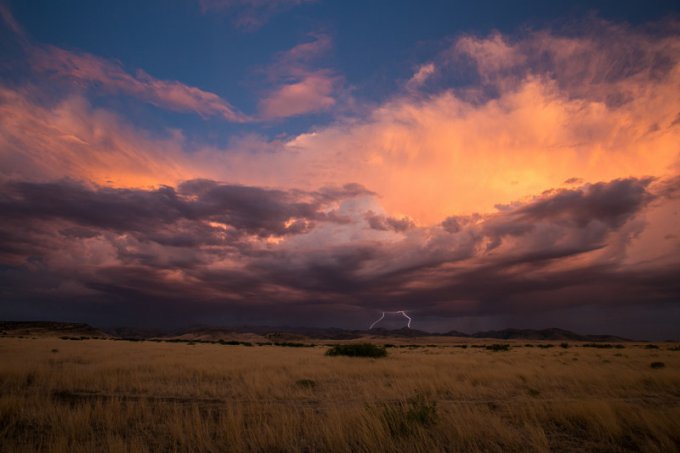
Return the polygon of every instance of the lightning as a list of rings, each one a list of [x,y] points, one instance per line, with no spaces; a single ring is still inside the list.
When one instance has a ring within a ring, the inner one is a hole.
[[[400,314],[405,317],[408,321],[407,322],[407,327],[411,329],[411,324],[412,318],[407,315],[405,311],[401,310],[399,311],[389,311],[385,312],[385,311],[381,312],[381,315],[377,320],[373,322],[369,328],[370,331],[376,324],[377,324],[382,320],[384,319],[386,313],[393,314]]]
[[[383,319],[384,319],[385,313],[386,312],[382,312],[380,318],[374,322],[373,322],[369,328],[369,330],[371,329],[378,323]]]

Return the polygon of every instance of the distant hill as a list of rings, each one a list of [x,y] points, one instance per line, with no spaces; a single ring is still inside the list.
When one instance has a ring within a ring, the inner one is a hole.
[[[370,330],[364,331],[355,331],[363,335],[367,335],[385,337],[402,337],[409,338],[429,336],[438,335],[427,332],[415,329],[405,327],[400,329],[389,329],[375,328]]]
[[[174,329],[170,330],[121,327],[101,330],[84,323],[37,322],[0,322],[0,335],[21,336],[64,336],[113,337],[120,338],[143,339],[155,338],[214,341],[225,340],[287,342],[299,342],[311,340],[351,340],[368,337],[381,338],[460,337],[458,338],[542,341],[540,340],[562,341],[612,342],[632,340],[612,335],[583,335],[557,328],[551,328],[538,330],[509,328],[501,330],[485,331],[469,334],[453,330],[445,333],[433,333],[410,328],[390,329],[376,328],[368,330],[354,330],[335,328],[322,328],[279,326],[246,326],[225,328],[210,326],[197,326],[185,329]]]
[[[478,339],[488,338],[510,340],[535,340],[606,342],[625,341],[631,341],[625,338],[609,335],[582,335],[559,328],[552,328],[539,330],[525,329],[507,329],[495,331],[487,331],[468,334],[454,330],[444,333],[433,333],[410,328],[392,329],[375,328],[368,330],[354,330],[335,328],[320,328],[281,326],[276,327],[268,326],[243,326],[227,328],[203,327],[188,329],[180,333],[174,333],[175,337],[190,339],[229,339],[246,334],[254,334],[262,337],[266,341],[343,340],[350,340],[369,337],[390,338],[451,337]]]
[[[84,323],[68,323],[40,321],[0,321],[0,335],[19,336],[75,336],[98,337],[108,337],[109,335],[102,331]]]
[[[537,340],[588,341],[605,341],[609,342],[616,341],[631,341],[621,337],[606,335],[583,335],[562,329],[556,328],[551,328],[539,330],[527,329],[514,329],[511,328],[502,330],[477,332],[469,336],[476,338],[490,338],[510,340],[511,339]]]

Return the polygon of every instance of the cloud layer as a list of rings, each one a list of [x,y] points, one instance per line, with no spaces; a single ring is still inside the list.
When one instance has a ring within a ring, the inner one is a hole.
[[[31,82],[0,86],[0,316],[67,315],[125,323],[206,321],[334,324],[358,327],[377,310],[407,310],[428,327],[443,329],[460,319],[532,319],[552,313],[588,311],[646,313],[656,310],[677,318],[680,239],[678,235],[680,112],[680,39],[671,24],[658,24],[655,31],[599,22],[572,33],[543,30],[516,35],[460,36],[441,52],[418,66],[399,91],[380,105],[367,105],[301,134],[272,139],[254,134],[235,137],[227,147],[190,144],[179,129],[149,133],[118,113],[96,106],[89,96],[92,89],[129,95],[166,109],[221,117],[234,122],[250,120],[217,95],[178,82],[158,80],[142,72],[132,74],[115,61],[45,45],[31,50]],[[276,56],[264,72],[271,85],[258,103],[259,119],[282,121],[285,117],[331,111],[346,80],[338,73],[315,65],[333,44],[327,35],[313,35],[312,39]],[[69,90],[52,92],[54,81],[70,80]],[[225,2],[225,7],[257,7],[259,3]]]

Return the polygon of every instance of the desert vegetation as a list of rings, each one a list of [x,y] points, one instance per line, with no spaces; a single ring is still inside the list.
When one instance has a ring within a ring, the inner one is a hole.
[[[357,343],[355,344],[342,344],[334,345],[326,351],[326,355],[331,356],[367,357],[374,358],[387,357],[387,352],[385,348],[369,343]]]
[[[392,347],[386,357],[327,356],[333,346],[283,347],[279,346],[188,342],[111,341],[102,339],[62,340],[55,338],[0,338],[0,451],[84,452],[96,451],[359,452],[402,451],[647,451],[670,452],[680,449],[680,354],[667,344],[654,349],[634,344],[607,349],[570,344],[568,348],[529,347],[523,342],[494,348],[493,344]]]

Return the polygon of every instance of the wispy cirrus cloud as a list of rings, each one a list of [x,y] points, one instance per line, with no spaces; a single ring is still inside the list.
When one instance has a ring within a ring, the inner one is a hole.
[[[53,46],[41,46],[33,48],[30,54],[31,62],[34,69],[54,77],[69,79],[85,86],[92,87],[111,93],[121,93],[143,100],[159,107],[175,111],[196,113],[202,116],[218,116],[228,121],[241,122],[249,120],[247,116],[239,112],[226,101],[216,94],[177,81],[157,79],[140,69],[134,75],[125,70],[120,62],[106,59],[87,53],[69,51]]]
[[[100,57],[89,53],[67,50],[56,46],[34,44],[6,6],[0,4],[0,16],[5,25],[9,28],[22,47],[32,71],[44,76],[69,80],[77,85],[95,88],[108,93],[128,95],[165,109],[182,112],[192,112],[205,117],[218,116],[228,121],[239,122],[247,121],[248,117],[240,112],[217,94],[173,80],[158,79],[139,69],[133,74],[126,70],[121,62]]]
[[[251,31],[258,29],[268,21],[273,16],[296,6],[315,2],[317,0],[198,0],[202,13],[213,12],[221,12],[227,15],[231,16],[233,24],[238,28]]]

